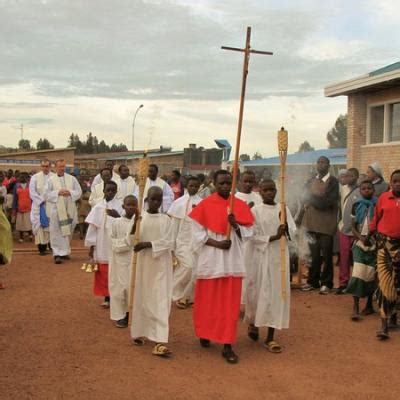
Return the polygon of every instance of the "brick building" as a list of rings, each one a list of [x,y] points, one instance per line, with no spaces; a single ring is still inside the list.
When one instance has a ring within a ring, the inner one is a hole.
[[[392,171],[400,167],[400,61],[362,76],[330,85],[325,88],[325,96],[332,97],[346,95],[348,99],[347,167],[356,167],[364,172],[372,161],[377,161],[381,164],[386,180]]]

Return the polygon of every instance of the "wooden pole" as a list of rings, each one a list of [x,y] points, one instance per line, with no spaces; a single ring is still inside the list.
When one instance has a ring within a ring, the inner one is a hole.
[[[227,50],[235,51],[244,52],[244,58],[242,76],[242,85],[241,90],[239,114],[236,141],[235,154],[233,168],[232,186],[228,212],[233,213],[234,202],[234,198],[236,190],[237,184],[237,178],[239,167],[239,159],[241,138],[244,106],[248,71],[249,59],[251,53],[256,54],[271,55],[274,53],[270,52],[259,51],[251,49],[250,45],[251,31],[251,27],[247,27],[246,40],[245,48],[243,49],[225,46],[222,46],[222,49]],[[226,236],[229,240],[231,232],[231,227],[229,223]]]
[[[278,146],[280,161],[280,206],[281,210],[280,217],[280,223],[285,225],[287,220],[286,215],[285,190],[286,161],[287,156],[288,144],[288,132],[282,127],[278,133]],[[284,234],[280,239],[280,249],[281,263],[280,267],[281,277],[281,291],[282,299],[286,300],[287,289],[286,274],[287,276],[286,266],[287,256],[286,252],[287,246],[287,239]]]
[[[139,197],[138,201],[139,217],[136,223],[136,229],[134,237],[134,246],[140,242],[140,231],[141,215],[143,206],[144,194],[145,187],[148,174],[149,160],[145,153],[143,157],[139,162],[138,175]],[[137,262],[138,253],[134,252],[133,256],[131,272],[130,279],[129,302],[129,326],[132,322],[133,307],[136,276],[136,272]]]

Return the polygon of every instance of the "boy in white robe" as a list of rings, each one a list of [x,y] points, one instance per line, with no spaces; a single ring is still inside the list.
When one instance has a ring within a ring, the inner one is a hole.
[[[290,301],[290,284],[289,251],[286,245],[286,296],[283,300],[281,290],[282,286],[280,266],[281,260],[279,239],[288,232],[289,236],[294,234],[296,230],[295,224],[288,208],[286,208],[287,218],[287,225],[280,224],[280,205],[276,204],[274,200],[277,192],[275,183],[271,180],[267,180],[261,183],[260,193],[264,203],[251,208],[255,219],[254,228],[254,235],[248,249],[249,253],[253,255],[251,263],[247,272],[247,295],[245,313],[245,321],[249,324],[248,335],[252,340],[257,341],[259,337],[259,327],[268,327],[268,333],[264,345],[270,352],[277,353],[282,352],[282,346],[274,340],[275,329],[287,329],[289,325]]]
[[[68,259],[71,252],[70,243],[77,221],[77,209],[76,202],[80,199],[82,192],[80,185],[75,177],[65,172],[66,165],[65,160],[61,159],[56,161],[56,173],[51,176],[48,183],[48,190],[45,196],[46,200],[51,204],[49,232],[50,232],[50,242],[53,253],[55,264],[61,264],[63,259]]]
[[[128,307],[129,301],[128,297],[133,250],[133,240],[132,231],[135,232],[138,209],[138,201],[136,197],[128,194],[125,198],[122,206],[125,212],[125,216],[112,220],[110,235],[111,245],[111,251],[109,257],[109,281],[110,303],[110,318],[115,321],[116,328],[124,328],[128,327],[129,317]]]
[[[104,185],[111,180],[112,177],[110,169],[104,168],[100,171],[101,181],[97,184],[93,186],[92,185],[91,193],[89,199],[89,203],[92,208],[99,203],[104,199]],[[122,204],[122,199],[121,202]]]
[[[123,201],[127,195],[132,195],[138,198],[139,196],[139,190],[138,186],[135,181],[135,180],[130,174],[129,168],[125,165],[120,165],[118,169],[119,173],[119,177],[116,181],[118,188],[117,197]]]
[[[134,344],[139,345],[145,345],[145,338],[156,343],[152,354],[159,356],[168,356],[171,352],[167,347],[169,332],[169,317],[171,306],[172,294],[173,271],[171,250],[173,245],[172,240],[172,226],[170,218],[165,214],[159,213],[163,197],[162,189],[158,187],[153,187],[148,190],[147,200],[148,208],[143,215],[140,227],[140,242],[134,247],[134,251],[138,252],[135,285],[131,332]]]
[[[238,190],[234,196],[244,201],[251,208],[257,205],[262,204],[262,199],[259,193],[252,191],[256,185],[256,179],[254,171],[248,170],[241,174],[240,178],[239,187],[239,192]],[[248,249],[249,245],[249,241],[243,243],[243,249],[246,272],[252,263],[252,256],[250,252],[250,255]],[[241,309],[241,313],[243,316],[243,311],[246,300],[246,277],[244,277],[242,285]]]
[[[91,210],[85,221],[88,225],[88,228],[85,239],[85,246],[90,248],[89,253],[89,257],[95,261],[98,269],[94,274],[94,295],[104,297],[103,308],[109,308],[110,298],[108,284],[108,268],[110,249],[109,231],[111,230],[112,219],[120,217],[123,211],[121,201],[116,198],[117,188],[117,183],[110,181],[105,184],[104,191],[104,199]]]
[[[193,300],[194,282],[194,267],[196,262],[196,258],[192,248],[192,220],[187,216],[197,204],[201,202],[202,198],[196,194],[199,189],[200,183],[198,178],[194,176],[187,179],[187,193],[173,202],[167,214],[171,217],[172,221],[173,236],[174,242],[174,254],[178,261],[178,265],[174,271],[173,294],[173,301],[177,301],[177,308],[186,309]]]

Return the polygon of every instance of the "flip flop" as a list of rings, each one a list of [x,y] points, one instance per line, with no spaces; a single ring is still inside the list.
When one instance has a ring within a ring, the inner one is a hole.
[[[187,300],[181,299],[176,302],[176,307],[180,309],[187,309],[189,305],[190,304],[186,301]]]
[[[265,342],[264,341],[264,346],[269,352],[274,353],[281,353],[282,351],[282,346],[278,343],[277,342],[272,340],[273,341]]]
[[[163,344],[159,343],[155,345],[155,346],[153,349],[152,354],[156,356],[165,357],[167,357],[173,353]]]

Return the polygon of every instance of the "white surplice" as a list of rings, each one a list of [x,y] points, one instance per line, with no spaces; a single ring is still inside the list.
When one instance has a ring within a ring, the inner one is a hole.
[[[123,212],[122,203],[117,197],[108,202],[104,199],[93,207],[84,221],[89,224],[85,239],[85,246],[88,247],[95,246],[94,253],[94,259],[97,263],[108,264],[111,244],[109,238],[109,233],[111,229],[111,225],[114,218],[106,214],[106,210],[116,210],[121,215]]]
[[[109,281],[110,303],[110,316],[111,320],[117,321],[124,318],[128,312],[130,276],[132,263],[133,247],[133,237],[130,233],[134,222],[134,218],[130,219],[124,217],[113,219],[111,226],[111,231],[109,232],[111,244],[111,251],[109,257]]]
[[[45,197],[48,190],[48,186],[49,180],[54,174],[51,172],[45,174],[41,171],[31,177],[29,185],[29,189],[30,197],[32,201],[32,206],[30,216],[32,227],[32,231],[35,236],[35,245],[46,245],[50,242],[49,227],[45,228],[41,226],[40,219],[40,207],[42,203],[45,203],[46,214],[50,219],[51,205],[48,201],[47,203]]]
[[[170,218],[164,214],[150,214],[145,211],[140,226],[140,242],[152,242],[152,248],[142,250],[138,253],[135,284],[134,301],[132,318],[131,333],[132,338],[144,337],[152,341],[159,343],[167,343],[169,331],[169,316],[171,307],[173,274],[172,257],[171,253],[173,245],[172,240],[172,226]]]
[[[259,193],[253,191],[249,193],[240,192],[236,192],[235,197],[240,199],[248,204],[253,203],[253,206],[257,205],[262,204],[262,199]],[[241,304],[245,304],[246,300],[246,277],[244,277],[242,283]],[[246,270],[246,275],[247,273],[248,265],[252,261],[246,258],[244,259]],[[243,250],[246,255],[246,249],[249,244],[249,241],[247,241],[243,243]]]
[[[82,194],[81,187],[77,180],[74,176],[65,173],[63,176],[58,176],[57,174],[53,174],[50,178],[48,184],[48,190],[45,197],[51,205],[50,214],[50,242],[54,256],[66,256],[71,254],[70,241],[77,222],[77,210],[76,203],[80,198]],[[59,198],[62,198],[66,208],[70,211],[72,215],[69,215],[71,222],[70,234],[63,234],[60,224],[60,219],[58,206]],[[69,190],[71,196],[64,197],[59,195],[59,187]]]
[[[133,177],[129,176],[127,178],[123,179],[119,177],[116,181],[118,188],[117,193],[117,197],[123,202],[124,198],[129,195],[134,195],[138,200],[139,194],[139,189]]]
[[[192,196],[186,194],[173,202],[167,213],[172,218],[172,224],[174,244],[174,253],[179,263],[174,271],[173,296],[174,301],[181,299],[193,300],[193,293],[195,276],[194,275],[195,266],[197,259],[196,255],[192,250],[192,219],[187,216],[196,205],[202,201],[202,198],[196,194]]]
[[[162,179],[158,177],[157,177],[155,181],[154,181],[147,177],[146,184],[144,191],[144,197],[142,198],[146,199],[147,198],[147,194],[149,189],[154,186],[157,186],[161,188],[163,192],[163,198],[161,207],[161,211],[166,214],[174,200],[174,194],[171,187],[170,188],[169,184]],[[147,205],[145,202],[143,209],[147,209]]]
[[[99,172],[94,178],[91,185],[91,191],[93,191],[94,187],[98,184],[102,182],[101,174]],[[115,181],[116,182],[118,178],[119,180],[119,175],[115,172],[113,170],[111,180]]]
[[[258,327],[265,326],[278,329],[286,329],[289,327],[290,310],[290,284],[289,253],[288,246],[286,246],[286,295],[285,299],[282,298],[281,289],[281,265],[280,244],[279,240],[268,242],[271,236],[276,235],[280,222],[280,204],[272,205],[262,204],[252,208],[252,212],[255,218],[254,227],[254,236],[246,250],[245,257],[249,259],[247,281],[247,295],[245,313],[245,321]],[[295,224],[288,208],[287,209],[287,221],[291,238],[295,234],[296,228]]]

